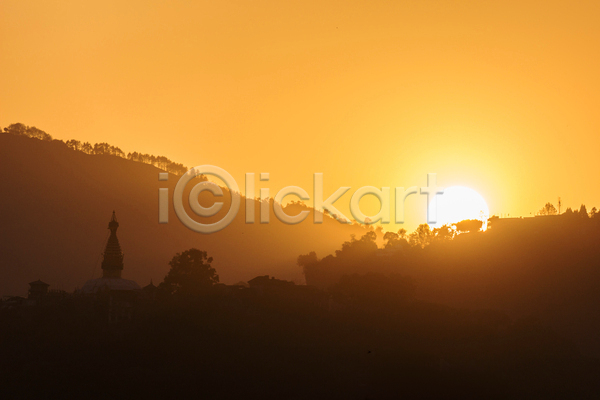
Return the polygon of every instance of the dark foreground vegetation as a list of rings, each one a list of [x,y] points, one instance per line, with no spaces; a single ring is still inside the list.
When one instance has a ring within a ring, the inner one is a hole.
[[[319,258],[314,252],[298,257],[299,264],[303,267],[308,284],[326,289],[349,276],[361,277],[367,273],[410,278],[414,285],[416,299],[461,309],[495,309],[506,313],[513,319],[534,317],[574,343],[583,354],[600,358],[600,218],[594,207],[589,214],[582,205],[578,211],[568,210],[560,215],[546,215],[529,218],[491,218],[488,231],[467,233],[451,236],[421,226],[413,235],[386,233],[383,244],[379,245],[373,232],[347,242],[335,254]]]
[[[274,398],[278,399],[517,398],[600,398],[600,218],[596,208],[569,209],[561,214],[552,204],[546,204],[534,218],[490,219],[486,233],[477,220],[431,230],[424,224],[411,234],[374,231],[354,227],[356,235],[331,256],[316,247],[318,243],[333,239],[335,246],[349,236],[336,224],[328,231],[302,231],[302,224],[287,235],[250,231],[239,240],[247,226],[242,220],[230,227],[228,240],[203,236],[202,243],[218,261],[221,274],[249,263],[253,272],[288,245],[297,254],[298,237],[313,238],[297,260],[308,286],[261,276],[241,285],[222,285],[207,253],[192,249],[174,257],[163,282],[124,299],[110,293],[86,295],[56,291],[34,301],[14,299],[0,303],[0,398],[64,397],[91,398]],[[27,162],[9,164],[7,186],[15,192],[3,199],[3,223],[10,235],[2,242],[3,277],[43,270],[58,276],[69,262],[74,264],[67,277],[81,273],[84,256],[76,252],[87,245],[98,224],[81,216],[97,214],[109,187],[129,216],[142,216],[127,226],[128,261],[147,268],[162,259],[154,252],[164,240],[172,240],[168,249],[188,243],[168,230],[150,233],[158,224],[143,222],[155,205],[156,171],[143,172],[153,184],[110,186],[115,174],[103,182],[96,174],[102,193],[91,192],[98,200],[85,213],[87,186],[65,178],[73,164],[61,169],[56,160],[90,151],[103,171],[111,160],[129,164],[120,168],[149,167],[117,158],[124,156],[120,150],[104,144],[54,143],[56,152],[36,148],[35,157],[49,156],[46,163],[27,174]],[[39,144],[52,140],[45,132],[18,123],[5,128],[6,138],[25,136],[40,139]],[[133,154],[124,157],[175,172],[184,167]],[[150,191],[131,205],[133,196],[117,189],[131,187]],[[50,181],[71,196],[56,197],[57,190],[39,190]],[[45,193],[44,207],[33,207],[28,201],[40,202],[32,193]],[[80,170],[89,179],[89,163]],[[81,219],[83,225],[63,230]],[[153,204],[140,206],[149,197]]]
[[[599,362],[579,355],[571,345],[533,319],[511,321],[505,314],[492,311],[462,311],[420,302],[387,308],[363,307],[330,312],[276,297],[251,295],[238,299],[214,295],[183,302],[170,302],[138,310],[133,320],[108,325],[93,305],[67,301],[59,307],[30,309],[25,313],[3,312],[1,316],[0,377],[3,398],[47,396],[98,398],[180,397],[213,398],[319,398],[364,399],[416,397],[555,398],[591,398],[598,395]]]
[[[269,398],[382,399],[413,398],[597,398],[599,391],[600,362],[579,352],[576,346],[533,317],[512,319],[501,311],[457,309],[413,299],[414,287],[410,279],[399,276],[390,278],[374,273],[361,276],[347,276],[325,291],[264,277],[251,280],[249,286],[222,286],[204,251],[191,250],[173,258],[170,273],[158,287],[145,287],[122,320],[108,322],[107,315],[119,304],[106,296],[90,297],[53,293],[37,306],[0,308],[0,387],[4,398],[47,396],[98,398]]]

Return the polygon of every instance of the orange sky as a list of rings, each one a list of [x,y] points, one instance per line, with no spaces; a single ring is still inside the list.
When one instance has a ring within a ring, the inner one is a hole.
[[[600,206],[599,164],[600,120],[597,110],[600,98],[600,2],[530,1],[305,1],[188,2],[176,1],[79,1],[43,2],[3,0],[0,5],[0,127],[16,122],[34,125],[58,138],[111,143],[125,150],[164,155],[190,166],[210,163],[227,169],[242,186],[244,172],[270,172],[272,193],[285,185],[300,185],[312,193],[312,173],[324,172],[326,196],[339,186],[425,186],[427,172],[437,172],[440,186],[463,185],[475,189],[487,200],[491,212],[526,216],[562,195],[564,207]],[[425,221],[425,196],[407,201],[408,230]],[[339,201],[349,203],[349,193]]]

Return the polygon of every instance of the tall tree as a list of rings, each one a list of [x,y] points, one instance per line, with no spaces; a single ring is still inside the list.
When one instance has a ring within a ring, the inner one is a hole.
[[[446,224],[438,228],[435,228],[432,233],[435,239],[435,240],[444,241],[451,240],[455,237],[456,232],[451,225]]]
[[[25,135],[27,130],[27,126],[21,123],[14,123],[4,128],[4,132],[9,134],[20,135]]]
[[[579,211],[579,216],[582,218],[587,218],[589,217],[587,211],[586,206],[583,204],[582,204]]]
[[[93,152],[93,148],[91,144],[88,142],[86,142],[82,144],[81,149],[84,153],[90,154]]]
[[[52,140],[52,136],[42,130],[39,129],[35,127],[28,127],[25,134],[30,137],[33,138],[41,140],[51,141]]]
[[[211,264],[214,258],[208,257],[207,252],[193,248],[181,253],[177,253],[169,263],[170,269],[164,280],[159,286],[159,288],[170,294],[198,294],[204,292],[213,285],[219,282],[219,277]]]
[[[388,249],[393,248],[397,248],[407,244],[407,237],[405,229],[400,229],[397,233],[391,232],[386,232],[383,237],[385,244],[384,248]]]
[[[82,150],[82,146],[81,142],[73,139],[66,141],[66,145],[70,148],[74,150]]]
[[[417,246],[423,248],[429,244],[430,244],[433,237],[433,234],[428,224],[420,224],[414,232],[409,235],[409,241],[412,246]]]
[[[549,202],[537,213],[540,215],[556,215],[559,213],[558,212],[554,205]]]

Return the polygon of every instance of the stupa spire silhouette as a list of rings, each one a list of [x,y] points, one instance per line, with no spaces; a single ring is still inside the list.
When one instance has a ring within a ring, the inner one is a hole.
[[[121,278],[121,273],[123,269],[123,254],[116,234],[119,224],[116,218],[115,211],[113,211],[112,217],[108,225],[108,228],[111,232],[103,255],[104,257],[102,262],[103,278]]]
[[[114,210],[111,219],[108,225],[110,231],[110,235],[104,251],[102,265],[103,277],[89,280],[82,287],[81,292],[85,294],[95,294],[99,292],[109,291],[113,292],[138,291],[142,288],[134,281],[122,278],[123,262],[123,253],[116,233],[119,225]]]

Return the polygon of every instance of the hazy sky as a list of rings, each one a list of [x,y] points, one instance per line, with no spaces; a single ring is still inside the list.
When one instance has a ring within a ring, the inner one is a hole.
[[[272,192],[286,185],[300,185],[312,193],[312,173],[324,172],[326,195],[339,186],[425,186],[427,172],[437,172],[440,186],[463,185],[476,189],[487,201],[493,214],[528,215],[562,195],[564,207],[599,206],[600,101],[600,2],[530,1],[226,1],[3,1],[0,5],[0,127],[16,122],[37,126],[57,138],[110,143],[125,150],[164,155],[189,166],[211,163],[226,169],[242,184],[244,172],[270,172]],[[425,220],[423,195],[407,202],[408,229]],[[340,202],[349,202],[349,193]]]

